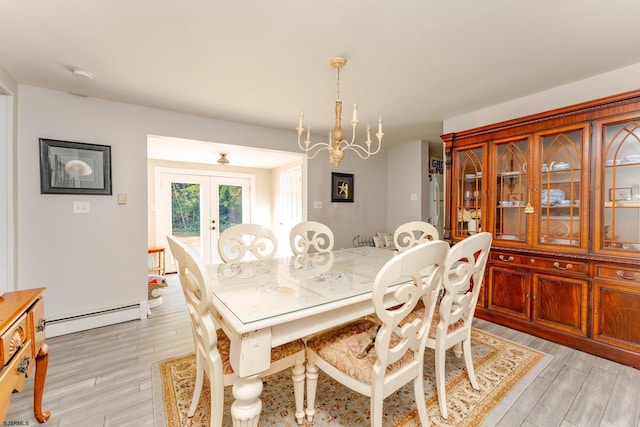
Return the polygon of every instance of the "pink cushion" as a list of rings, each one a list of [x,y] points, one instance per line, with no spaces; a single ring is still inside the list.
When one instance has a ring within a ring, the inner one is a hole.
[[[314,336],[307,341],[307,348],[313,351],[316,355],[346,374],[363,383],[372,384],[372,370],[377,358],[374,347],[363,358],[359,358],[349,338],[355,335],[364,333],[378,324],[368,320],[359,320],[338,327]],[[387,375],[397,370],[414,359],[413,352],[409,350],[399,361],[387,367],[386,371]],[[394,334],[391,340],[392,347],[400,341],[400,337]]]

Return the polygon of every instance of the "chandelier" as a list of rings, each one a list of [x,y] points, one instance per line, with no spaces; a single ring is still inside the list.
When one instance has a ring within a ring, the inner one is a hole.
[[[343,139],[343,131],[341,125],[342,103],[340,99],[340,70],[346,63],[346,59],[341,57],[336,57],[330,60],[330,65],[337,70],[337,99],[335,105],[335,125],[333,131],[329,133],[328,142],[318,142],[312,144],[310,140],[311,134],[311,129],[307,126],[306,139],[303,144],[301,141],[301,136],[304,130],[303,125],[303,120],[304,112],[300,112],[298,127],[296,128],[298,135],[298,147],[305,152],[309,159],[313,159],[322,151],[326,149],[329,152],[330,160],[337,169],[344,156],[346,150],[352,150],[356,152],[360,158],[366,159],[375,154],[380,150],[383,135],[382,128],[382,118],[378,119],[377,148],[373,151],[370,149],[372,144],[369,125],[367,125],[367,138],[363,145],[355,142],[356,128],[358,124],[357,115],[357,104],[354,104],[353,115],[351,122],[352,130],[351,142]]]

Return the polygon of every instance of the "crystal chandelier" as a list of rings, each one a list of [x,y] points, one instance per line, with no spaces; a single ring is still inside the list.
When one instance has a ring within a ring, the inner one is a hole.
[[[340,99],[340,70],[346,63],[346,59],[341,57],[336,57],[330,60],[330,65],[337,70],[337,99],[335,105],[335,125],[333,131],[329,133],[328,142],[311,143],[310,138],[310,127],[307,127],[306,138],[303,145],[301,141],[301,136],[304,130],[303,125],[303,120],[304,112],[300,112],[299,123],[297,128],[298,138],[298,147],[305,152],[309,159],[315,158],[323,149],[329,150],[330,160],[337,169],[345,154],[345,150],[352,150],[356,152],[360,158],[366,159],[375,154],[380,150],[383,135],[382,128],[382,118],[378,119],[377,147],[373,152],[371,148],[372,141],[371,141],[369,124],[367,127],[367,138],[363,145],[355,142],[356,128],[358,124],[357,115],[357,104],[354,104],[353,116],[351,121],[352,131],[352,137],[350,142],[344,139],[341,124],[342,102]]]

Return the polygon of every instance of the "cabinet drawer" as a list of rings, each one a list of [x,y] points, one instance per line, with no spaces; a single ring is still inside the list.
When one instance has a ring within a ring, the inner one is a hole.
[[[571,259],[553,258],[555,259],[546,258],[533,255],[518,255],[496,252],[492,252],[490,259],[497,265],[514,265],[539,268],[551,271],[585,275],[589,272],[588,263]]]
[[[627,266],[621,267],[609,265],[596,265],[596,277],[609,279],[622,280],[628,281],[629,283],[633,283],[640,284],[640,268],[628,267]]]
[[[555,272],[561,272],[585,275],[589,272],[588,263],[571,259],[564,259],[560,258],[552,259],[537,257],[531,257],[530,265],[540,268],[551,270]]]
[[[27,314],[25,313],[20,316],[18,320],[9,327],[0,337],[0,365],[4,366],[27,340]]]

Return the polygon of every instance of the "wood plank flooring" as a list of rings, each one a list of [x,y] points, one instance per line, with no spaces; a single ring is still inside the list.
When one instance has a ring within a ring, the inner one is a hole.
[[[128,427],[154,426],[151,374],[151,363],[193,351],[193,340],[181,290],[176,276],[171,274],[162,305],[152,309],[149,319],[124,323],[49,339],[50,358],[43,402],[43,408],[51,410],[52,415],[45,427]],[[552,360],[511,404],[502,418],[484,424],[505,427],[579,427],[640,427],[640,371],[635,369],[491,323],[476,319],[476,327],[554,356]],[[34,426],[39,424],[33,417],[33,379],[29,378],[22,392],[13,395],[4,425]]]

